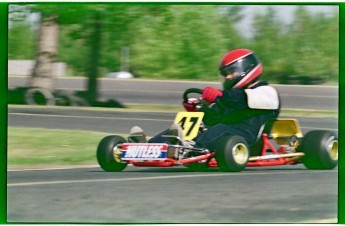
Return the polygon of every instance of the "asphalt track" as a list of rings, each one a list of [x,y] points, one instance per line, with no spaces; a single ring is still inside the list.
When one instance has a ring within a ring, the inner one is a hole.
[[[291,165],[278,167],[248,168],[239,173],[225,173],[213,168],[205,172],[192,172],[183,167],[169,168],[139,168],[130,166],[120,173],[111,173],[103,172],[98,165],[79,168],[70,168],[9,170],[7,178],[8,187],[7,194],[7,216],[9,222],[104,223],[246,223],[337,223],[338,203],[338,169],[326,171],[316,170],[308,170],[302,165]],[[127,133],[132,125],[141,125],[150,136],[171,124],[174,113],[134,112],[71,108],[50,108],[18,106],[9,106],[8,115],[8,126],[23,127],[55,128],[96,131],[108,133]],[[312,118],[304,117],[299,119],[303,132],[323,128],[338,131],[337,118]]]
[[[318,170],[314,171],[306,170],[303,165],[296,165],[272,168],[249,168],[239,173],[225,173],[215,169],[211,169],[207,172],[191,172],[184,168],[140,168],[128,167],[125,171],[118,173],[110,173],[104,172],[97,167],[86,168],[13,171],[8,171],[8,221],[18,223],[22,222],[31,223],[51,222],[60,223],[211,223],[337,223],[337,170],[323,171]]]
[[[124,79],[108,79],[104,78],[98,80],[99,95],[101,99],[115,99],[124,104],[128,103],[151,104],[161,104],[180,105],[182,94],[187,88],[203,88],[207,86],[212,86],[220,88],[219,82],[186,81],[164,80],[156,81],[158,80]],[[283,85],[271,84],[277,89],[280,94],[282,106],[289,109],[308,109],[325,110],[338,111],[339,94],[338,86],[314,86],[292,85]],[[55,84],[57,89],[69,91],[81,90],[85,90],[87,86],[87,80],[84,78],[70,78],[57,78]],[[10,76],[8,79],[8,87],[13,88],[27,85],[27,77],[20,77]]]

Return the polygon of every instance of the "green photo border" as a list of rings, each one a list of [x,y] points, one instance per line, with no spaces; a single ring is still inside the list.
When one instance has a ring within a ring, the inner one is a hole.
[[[7,91],[8,87],[7,72],[7,52],[8,47],[7,40],[7,30],[8,24],[7,20],[8,16],[8,3],[0,2],[0,28],[2,28],[0,39],[0,140],[0,152],[1,150],[0,163],[0,224],[6,223],[7,215]]]
[[[345,145],[343,138],[345,134],[345,127],[344,120],[345,106],[343,101],[345,93],[344,86],[345,88],[345,79],[343,75],[345,72],[345,65],[343,60],[345,59],[345,45],[344,41],[345,35],[345,3],[339,3],[339,16],[340,14],[339,23],[339,36],[340,34],[339,41],[339,100],[338,104],[339,108],[338,123],[339,150],[339,155],[338,178],[338,224],[345,224],[345,164],[345,155],[344,157]]]
[[[2,29],[0,37],[0,66],[1,70],[0,79],[0,117],[1,121],[0,125],[1,129],[0,135],[1,139],[0,146],[1,153],[0,162],[0,182],[1,186],[0,195],[0,224],[7,224],[7,91],[8,87],[7,68],[8,36],[7,37],[8,15],[8,5],[16,2],[0,2],[0,26]],[[343,97],[345,92],[344,87],[345,80],[343,75],[345,72],[345,63],[340,59],[345,59],[345,38],[344,34],[345,26],[345,3],[341,2],[262,2],[265,4],[277,5],[282,4],[286,5],[307,4],[320,5],[318,4],[333,5],[339,5],[340,23],[339,28],[340,38],[339,49],[340,47],[339,64],[339,124],[338,126],[340,151],[339,158],[338,177],[339,181],[338,190],[338,224],[345,224],[345,175],[345,145],[343,137],[345,134],[345,128],[344,121],[342,117],[345,112],[345,103],[343,103]],[[228,3],[243,4],[254,4],[249,2],[228,2]],[[208,4],[228,4],[225,2],[208,2]],[[167,4],[172,4],[176,2],[167,2]],[[194,3],[199,4],[199,1]]]

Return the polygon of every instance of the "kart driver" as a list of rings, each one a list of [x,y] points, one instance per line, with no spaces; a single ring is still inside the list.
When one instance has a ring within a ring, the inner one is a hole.
[[[263,70],[262,65],[254,52],[247,49],[235,49],[225,54],[221,61],[219,69],[221,80],[222,80],[223,90],[218,89],[210,86],[204,88],[201,95],[202,99],[211,105],[197,109],[198,102],[194,98],[190,98],[182,104],[186,110],[191,112],[198,111],[202,111],[205,113],[203,121],[207,130],[199,135],[194,139],[195,143],[193,146],[197,148],[206,148],[211,151],[215,149],[218,140],[225,135],[238,135],[244,137],[249,145],[253,145],[257,138],[260,128],[268,119],[277,118],[280,110],[280,100],[278,92],[271,86],[269,86],[267,82],[259,80]],[[162,142],[161,134],[173,134],[182,137],[182,128],[177,124],[173,124],[169,130],[165,131],[151,139],[149,142]],[[131,134],[144,134],[139,127],[132,128]]]

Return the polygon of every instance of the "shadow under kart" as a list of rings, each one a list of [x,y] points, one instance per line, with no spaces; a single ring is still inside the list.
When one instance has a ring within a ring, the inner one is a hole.
[[[219,167],[220,170],[227,172],[238,172],[248,167],[273,166],[303,163],[307,169],[332,169],[336,167],[338,163],[338,139],[334,132],[326,130],[318,130],[310,131],[303,136],[297,119],[273,119],[268,121],[262,126],[255,144],[250,147],[243,137],[235,135],[225,136],[220,139],[217,144],[215,150],[211,150],[196,148],[184,144],[180,137],[169,135],[163,135],[171,140],[175,140],[177,144],[161,143],[134,143],[130,142],[130,137],[126,138],[115,135],[106,136],[100,142],[97,149],[97,159],[99,164],[103,170],[111,172],[116,172],[124,170],[128,164],[140,167],[170,167],[182,165],[196,171],[201,171],[211,167]],[[179,112],[175,118],[175,123],[180,124],[183,129],[183,135],[186,140],[191,140],[201,132],[206,129],[203,125],[202,120],[204,112]],[[186,101],[189,93],[202,93],[199,89],[192,88],[185,91],[183,97]]]

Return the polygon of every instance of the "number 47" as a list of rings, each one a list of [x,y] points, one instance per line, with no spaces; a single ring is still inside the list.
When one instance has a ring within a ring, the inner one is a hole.
[[[204,113],[202,112],[180,112],[176,115],[175,119],[175,123],[177,123],[181,126],[183,130],[184,138],[187,140],[191,140],[197,136],[200,126],[200,124],[204,115]]]

